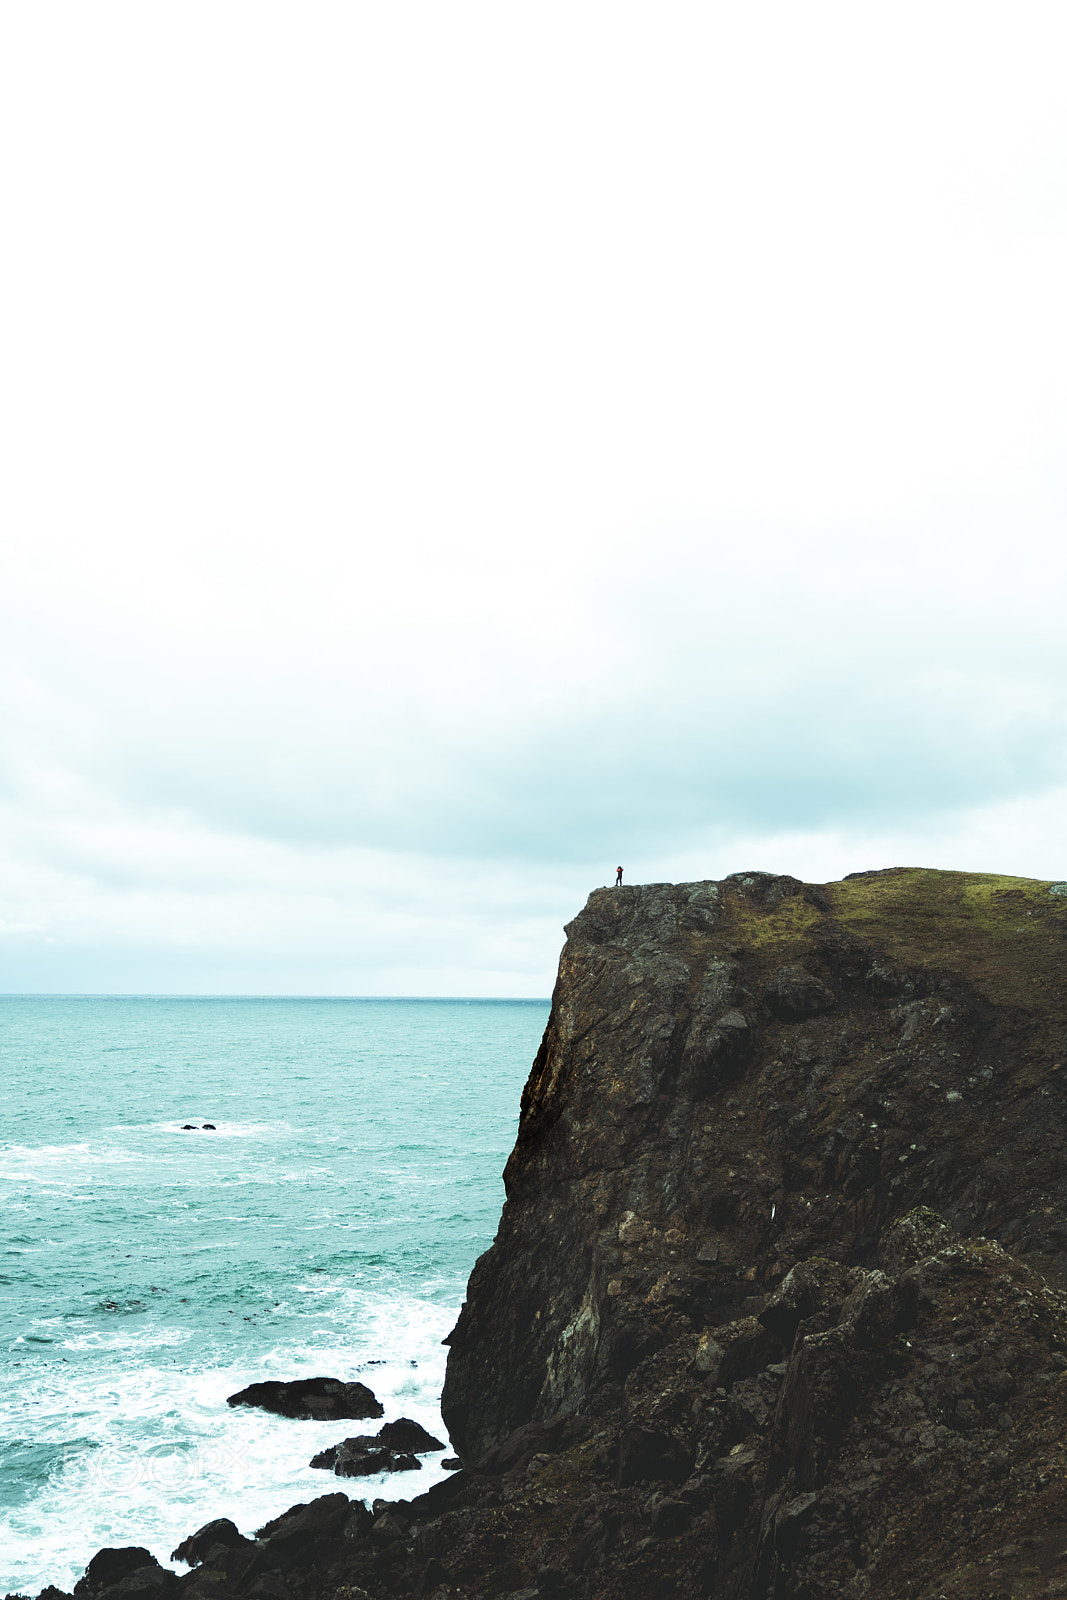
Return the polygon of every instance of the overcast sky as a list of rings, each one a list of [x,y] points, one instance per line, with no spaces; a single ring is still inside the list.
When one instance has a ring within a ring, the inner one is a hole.
[[[859,869],[905,864],[1067,877],[1067,180],[1066,9],[1051,3],[545,3],[378,0],[32,0],[0,11],[2,562],[0,605],[0,990],[548,995],[566,921],[621,862],[629,883],[765,868],[822,881]]]

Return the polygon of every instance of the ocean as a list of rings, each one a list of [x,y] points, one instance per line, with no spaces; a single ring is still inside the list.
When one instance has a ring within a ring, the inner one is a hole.
[[[246,1535],[290,1505],[340,1488],[353,1497],[409,1497],[443,1477],[442,1454],[425,1456],[420,1472],[344,1480],[307,1465],[313,1453],[353,1433],[376,1431],[381,1422],[297,1422],[226,1404],[226,1397],[252,1381],[326,1375],[369,1384],[391,1418],[411,1415],[445,1443],[438,1406],[446,1353],[441,1341],[453,1325],[474,1260],[492,1242],[503,1201],[502,1169],[514,1140],[521,1090],[547,1020],[548,1002],[479,1000],[0,997],[0,1186],[5,1222],[0,1281],[0,1594],[72,1586],[97,1548],[137,1544],[166,1564],[179,1539],[215,1516],[229,1516]]]

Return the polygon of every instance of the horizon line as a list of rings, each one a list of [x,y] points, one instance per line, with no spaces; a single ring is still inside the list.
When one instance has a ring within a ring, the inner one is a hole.
[[[258,1000],[339,1000],[412,1001],[477,1003],[516,1003],[549,1004],[552,996],[419,995],[319,993],[291,993],[124,991],[0,991],[0,999],[14,998],[95,999],[225,999]]]

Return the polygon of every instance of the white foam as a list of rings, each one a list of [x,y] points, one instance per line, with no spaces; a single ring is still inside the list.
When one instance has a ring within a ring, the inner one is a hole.
[[[447,1444],[438,1406],[445,1356],[440,1341],[454,1320],[454,1309],[403,1295],[382,1299],[337,1281],[323,1286],[333,1293],[329,1327],[311,1330],[301,1342],[274,1348],[250,1361],[184,1368],[178,1350],[185,1340],[152,1326],[65,1335],[61,1348],[90,1355],[84,1364],[61,1365],[54,1355],[24,1361],[22,1384],[7,1413],[13,1435],[55,1452],[47,1483],[0,1524],[0,1587],[31,1594],[50,1582],[69,1590],[97,1549],[109,1545],[143,1544],[165,1565],[182,1538],[215,1516],[229,1516],[246,1535],[291,1505],[340,1489],[354,1499],[409,1498],[447,1475],[440,1463],[447,1450],[424,1458],[421,1471],[343,1480],[308,1465],[313,1454],[355,1433],[375,1433],[384,1421],[409,1415]],[[287,1379],[320,1375],[357,1379],[370,1386],[386,1410],[380,1421],[302,1422],[226,1405],[226,1396],[268,1376]],[[158,1351],[174,1349],[171,1361],[161,1361]],[[47,1319],[49,1332],[58,1334],[57,1319]]]
[[[134,1165],[154,1159],[147,1154],[119,1145],[104,1146],[82,1142],[68,1145],[42,1145],[36,1146],[12,1145],[0,1150],[0,1179],[18,1182],[42,1182],[69,1181],[73,1175],[88,1181],[104,1167]]]
[[[119,1133],[161,1135],[167,1137],[183,1136],[186,1142],[191,1142],[188,1135],[206,1133],[211,1135],[214,1143],[229,1139],[254,1139],[259,1140],[299,1136],[299,1131],[293,1129],[290,1123],[284,1120],[241,1122],[217,1121],[210,1112],[187,1112],[174,1121],[154,1122],[138,1125],[119,1125],[108,1131]],[[204,1124],[211,1124],[211,1128],[205,1128]],[[193,1126],[186,1128],[187,1123]]]

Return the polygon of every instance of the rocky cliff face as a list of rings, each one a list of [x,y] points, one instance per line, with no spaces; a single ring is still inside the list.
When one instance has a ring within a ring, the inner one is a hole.
[[[627,1377],[644,1358],[683,1333],[729,1322],[755,1307],[795,1264],[817,1253],[849,1267],[873,1264],[888,1224],[920,1205],[936,1210],[959,1234],[998,1240],[1062,1282],[1067,1276],[1067,1075],[1067,900],[1024,880],[901,870],[818,887],[758,872],[722,881],[598,891],[568,928],[548,1030],[524,1092],[518,1142],[505,1172],[507,1200],[495,1246],[476,1266],[451,1347],[444,1416],[462,1456],[472,1461],[518,1424],[562,1411],[595,1414],[619,1405]]]
[[[1067,1594],[1067,973],[1067,890],[1029,880],[899,869],[818,887],[759,872],[706,883],[598,890],[568,929],[549,1025],[526,1087],[497,1241],[476,1265],[451,1346],[442,1410],[465,1469],[417,1500],[365,1508],[336,1493],[285,1515],[249,1541],[214,1524],[186,1543],[194,1568],[177,1586],[198,1597],[521,1597],[914,1600]],[[84,1592],[112,1600],[106,1582]]]

